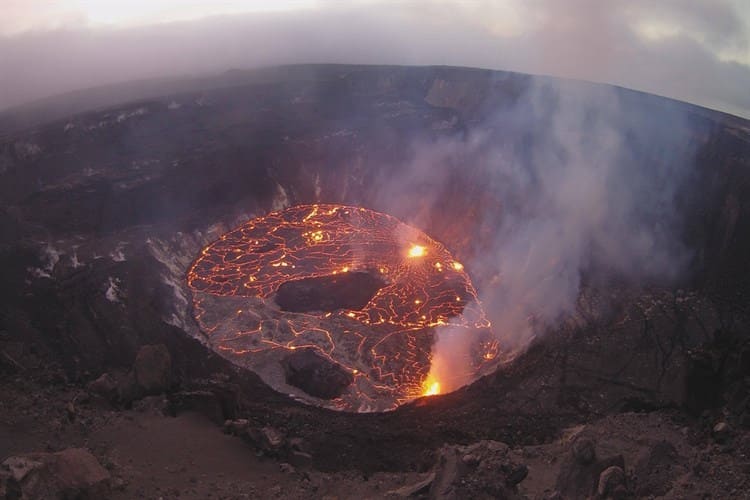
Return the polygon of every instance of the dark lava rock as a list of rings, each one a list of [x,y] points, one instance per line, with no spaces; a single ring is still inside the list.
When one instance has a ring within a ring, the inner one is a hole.
[[[130,372],[118,374],[116,377],[117,383],[117,398],[119,403],[127,405],[138,398],[143,396],[143,390],[137,383],[135,375],[133,371],[128,371]]]
[[[269,456],[280,456],[286,453],[287,449],[287,443],[286,436],[279,430],[269,426],[261,428],[249,427],[241,436],[255,448],[260,451]]]
[[[118,405],[127,405],[143,396],[144,390],[137,384],[134,372],[130,371],[125,372],[116,370],[115,371],[103,374],[95,380],[91,381],[86,387],[88,392],[93,398],[93,402],[103,402],[107,405],[117,406]]]
[[[435,476],[430,489],[430,498],[441,499],[482,498],[492,498],[513,499],[522,498],[515,487],[528,475],[528,469],[525,465],[514,462],[510,455],[508,446],[503,443],[492,441],[481,441],[467,446],[444,446],[439,452],[438,462],[435,468]]]
[[[378,277],[368,272],[349,272],[334,275],[296,280],[286,282],[280,286],[275,297],[275,301],[282,310],[293,312],[324,311],[334,311],[340,309],[358,310],[363,308],[370,300],[386,283]]]
[[[162,395],[156,395],[154,396],[148,396],[133,403],[133,409],[138,412],[156,415],[167,415],[168,413],[169,403],[166,397]]]
[[[731,429],[729,425],[725,422],[719,422],[713,427],[712,431],[712,435],[714,439],[717,443],[726,443],[731,436]]]
[[[688,368],[686,380],[686,406],[693,414],[700,414],[703,410],[715,408],[721,405],[722,383],[722,377],[715,367],[716,363],[710,352],[702,349],[696,349],[688,353]]]
[[[287,383],[298,388],[311,395],[323,399],[332,399],[340,396],[343,392],[353,381],[353,376],[338,365],[321,356],[311,349],[303,349],[294,352],[286,356],[281,362],[285,372]]]
[[[142,346],[137,355],[133,368],[137,384],[146,394],[157,394],[165,391],[169,388],[171,380],[171,356],[165,345],[150,345]]]
[[[580,437],[573,445],[569,454],[563,459],[557,480],[556,489],[566,498],[586,498],[596,493],[602,472],[611,467],[615,466],[625,470],[624,459],[622,455],[618,455],[597,460],[593,441]],[[582,445],[587,440],[591,445]]]
[[[246,432],[250,428],[250,424],[249,420],[245,419],[237,419],[233,420],[229,419],[224,422],[223,428],[225,433],[233,435],[239,436]]]
[[[660,441],[639,455],[635,466],[634,473],[637,482],[636,487],[636,495],[639,497],[655,496],[656,497],[665,495],[672,487],[672,483],[676,475],[673,471],[673,469],[677,463],[678,455],[674,446],[669,441]]]
[[[607,498],[624,498],[627,492],[625,486],[626,478],[625,473],[621,467],[615,466],[611,466],[606,469],[600,474],[597,489],[597,493],[600,497]]]
[[[174,413],[179,413],[183,411],[192,411],[201,414],[205,416],[215,423],[220,425],[226,422],[226,417],[223,405],[219,396],[213,392],[208,390],[195,390],[178,392],[170,397],[171,408]]]
[[[72,448],[56,453],[35,453],[11,457],[5,460],[0,467],[0,498],[37,498],[92,499],[107,498],[110,487],[110,475],[88,450],[77,448]]]
[[[428,474],[426,478],[416,483],[407,485],[397,489],[388,492],[387,496],[391,497],[406,498],[422,495],[428,492],[431,485],[435,478],[435,472]]]
[[[580,464],[585,465],[591,464],[596,459],[594,442],[590,439],[586,438],[578,438],[573,444],[572,451],[575,458]]]
[[[506,485],[513,487],[522,482],[527,477],[529,472],[528,468],[524,463],[519,465],[514,465],[505,469],[508,473],[506,477]]]
[[[247,419],[226,420],[223,427],[225,433],[240,437],[253,448],[264,455],[282,460],[295,467],[309,467],[313,462],[313,457],[308,451],[307,445],[303,439],[298,437],[289,437],[282,431],[270,426],[261,427],[255,425]]]
[[[113,376],[108,373],[105,373],[87,385],[87,390],[91,393],[100,396],[110,402],[114,402],[118,396],[118,382]]]

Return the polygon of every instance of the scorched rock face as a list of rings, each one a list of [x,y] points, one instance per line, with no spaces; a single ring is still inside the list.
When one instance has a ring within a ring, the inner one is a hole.
[[[251,220],[204,248],[188,272],[188,283],[194,295],[194,315],[213,347],[224,356],[259,373],[271,386],[315,404],[348,411],[380,411],[390,409],[421,395],[436,392],[436,380],[425,386],[430,368],[430,353],[437,327],[458,328],[475,337],[480,349],[468,364],[478,372],[482,364],[495,357],[498,345],[487,341],[489,325],[464,267],[438,241],[390,216],[357,207],[318,204],[293,207]]]

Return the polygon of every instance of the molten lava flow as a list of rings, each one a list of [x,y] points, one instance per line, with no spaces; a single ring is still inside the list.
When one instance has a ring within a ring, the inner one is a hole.
[[[246,366],[273,366],[271,354],[303,348],[313,349],[325,358],[350,373],[354,381],[347,392],[330,404],[336,408],[351,410],[392,408],[419,395],[440,393],[440,384],[434,379],[425,388],[430,366],[430,353],[435,327],[446,325],[465,330],[467,336],[490,327],[468,276],[444,246],[418,230],[384,214],[357,207],[321,204],[294,207],[251,220],[225,235],[204,249],[188,272],[188,283],[194,293],[194,311],[199,325],[220,353]],[[377,276],[382,285],[362,309],[333,308],[318,312],[297,308],[301,313],[280,311],[271,305],[282,284],[364,272]],[[476,365],[483,363],[485,353],[478,353]],[[231,306],[222,306],[222,301],[231,300]]]
[[[440,383],[430,374],[424,381],[422,385],[422,396],[431,396],[440,394]]]
[[[408,257],[413,258],[422,257],[426,255],[426,250],[425,246],[417,245],[416,244],[411,246],[408,252]]]

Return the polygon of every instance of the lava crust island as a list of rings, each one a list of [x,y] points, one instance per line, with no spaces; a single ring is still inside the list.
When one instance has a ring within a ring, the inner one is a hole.
[[[419,396],[440,392],[440,380],[430,380],[431,349],[439,328],[462,329],[462,334],[475,336],[475,348],[464,363],[475,375],[498,355],[498,344],[490,340],[489,325],[468,274],[442,244],[396,218],[360,207],[320,204],[296,206],[248,221],[203,249],[186,276],[193,294],[195,318],[214,350],[236,363],[257,372],[270,386],[311,403],[346,411],[380,411],[392,409]]]

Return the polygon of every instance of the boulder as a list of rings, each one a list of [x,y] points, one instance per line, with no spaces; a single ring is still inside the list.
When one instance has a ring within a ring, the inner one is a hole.
[[[249,420],[245,419],[239,419],[233,420],[229,419],[224,422],[223,428],[225,433],[238,436],[242,435],[250,428],[250,424]]]
[[[169,415],[169,403],[166,397],[162,395],[157,395],[155,396],[148,396],[134,402],[133,405],[133,409],[141,413],[156,415]]]
[[[255,425],[247,419],[237,419],[233,420],[225,420],[223,428],[225,433],[240,437],[256,450],[264,455],[280,459],[295,467],[307,467],[312,464],[313,459],[307,444],[302,438],[286,436],[282,431],[270,426],[260,427]]]
[[[505,481],[508,486],[513,487],[520,483],[527,477],[529,472],[528,467],[524,464],[513,464],[505,469],[506,476]]]
[[[241,435],[252,446],[263,453],[268,456],[279,456],[286,455],[287,449],[287,443],[285,435],[280,431],[272,427],[268,426],[261,428],[250,427]]]
[[[428,491],[435,478],[435,472],[429,474],[422,480],[416,483],[407,485],[397,489],[389,491],[386,495],[391,497],[406,498],[423,494]]]
[[[671,490],[674,479],[677,475],[674,470],[678,460],[678,455],[674,446],[669,441],[659,441],[639,454],[634,470],[634,476],[636,481],[635,492],[638,497],[662,496]]]
[[[34,499],[39,498],[55,498],[95,499],[106,498],[110,490],[110,475],[88,450],[77,448],[72,448],[56,453],[34,453],[11,457],[5,460],[0,467],[0,479],[2,483],[0,493],[4,493],[4,498]]]
[[[621,467],[615,466],[611,466],[606,469],[600,474],[597,489],[597,494],[603,498],[622,498],[626,496],[627,491],[625,486],[626,480],[625,472]]]
[[[118,382],[115,377],[114,377],[108,373],[105,373],[87,385],[87,390],[92,394],[99,396],[110,403],[115,402],[118,398]]]
[[[572,453],[578,463],[582,465],[587,465],[593,463],[596,457],[595,450],[595,446],[593,440],[586,438],[579,438],[574,441],[572,447]]]
[[[430,498],[439,499],[482,498],[495,498],[512,499],[521,498],[516,486],[527,477],[528,469],[524,464],[516,463],[510,455],[508,446],[503,443],[491,441],[481,441],[467,446],[444,446],[440,451],[429,493]]]
[[[607,469],[614,466],[624,470],[624,459],[622,455],[618,455],[599,459],[596,453],[594,441],[580,436],[572,445],[569,454],[563,458],[556,483],[556,490],[565,498],[586,498],[596,494],[601,474]]]
[[[143,391],[137,382],[133,370],[125,373],[121,373],[116,376],[117,384],[117,399],[119,403],[128,405],[135,400],[143,396]]]
[[[284,462],[279,464],[279,468],[281,472],[288,474],[292,474],[296,472],[296,469],[291,464]]]
[[[721,444],[726,443],[730,439],[731,435],[731,429],[729,425],[725,422],[719,422],[712,428],[712,435],[715,441]]]
[[[165,391],[170,388],[171,380],[171,356],[166,346],[160,344],[158,345],[146,345],[141,347],[137,354],[133,367],[133,371],[137,385],[145,394],[157,394]]]

